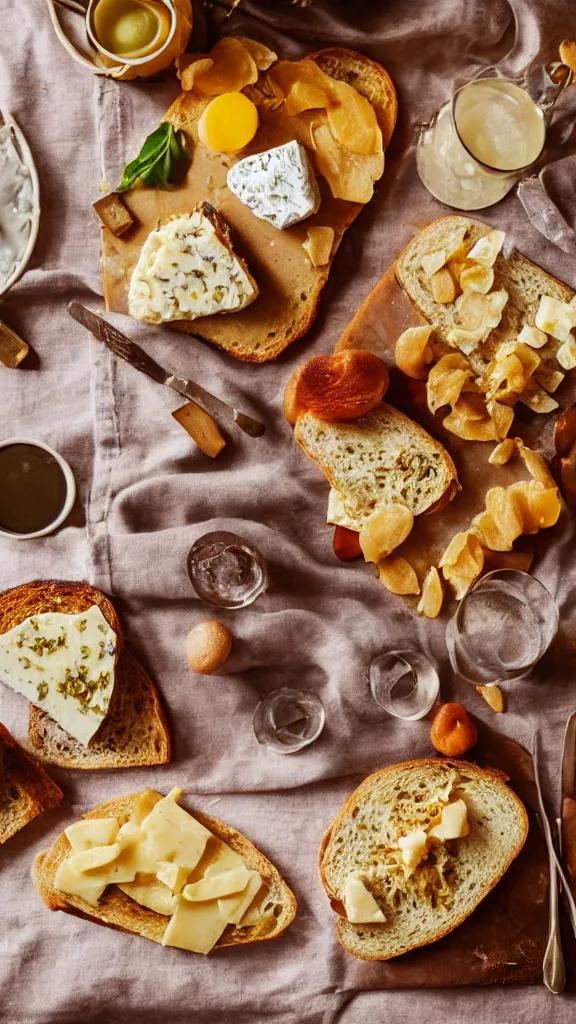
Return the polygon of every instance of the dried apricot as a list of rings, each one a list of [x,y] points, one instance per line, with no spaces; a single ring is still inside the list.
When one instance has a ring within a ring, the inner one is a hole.
[[[438,751],[448,757],[460,757],[475,745],[478,739],[477,727],[467,711],[460,703],[446,703],[439,708],[434,719],[431,732],[431,742]]]

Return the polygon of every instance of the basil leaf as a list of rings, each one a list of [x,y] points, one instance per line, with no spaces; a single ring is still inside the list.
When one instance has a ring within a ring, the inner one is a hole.
[[[125,167],[117,191],[122,192],[132,188],[139,179],[147,187],[167,187],[172,183],[176,183],[190,163],[186,149],[184,132],[176,133],[170,122],[162,122],[156,130],[147,137],[138,156]]]

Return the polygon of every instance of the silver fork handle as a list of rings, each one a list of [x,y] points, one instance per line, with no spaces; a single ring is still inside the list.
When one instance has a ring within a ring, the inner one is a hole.
[[[549,935],[543,961],[543,980],[545,985],[552,994],[561,994],[564,990],[566,981],[564,960],[561,943],[559,909],[559,897],[558,876],[552,851],[549,850],[549,867],[550,873],[549,896]]]

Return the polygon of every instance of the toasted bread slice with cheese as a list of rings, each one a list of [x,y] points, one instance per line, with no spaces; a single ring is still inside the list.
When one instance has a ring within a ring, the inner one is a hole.
[[[338,492],[343,506],[339,511],[339,524],[360,532],[364,523],[377,507],[397,503],[405,505],[414,516],[433,511],[453,498],[459,488],[455,466],[443,446],[404,414],[385,403],[380,403],[375,409],[354,421],[331,423],[321,420],[308,411],[298,417],[295,429],[296,440],[310,457],[316,461],[333,488]]]
[[[497,884],[524,845],[528,831],[528,816],[522,803],[508,785],[505,774],[461,761],[434,758],[400,763],[370,775],[347,800],[322,839],[319,862],[321,880],[338,915],[337,936],[344,948],[362,960],[385,960],[433,942],[457,927]],[[398,839],[417,830],[430,831],[447,802],[465,801],[469,833],[443,842],[428,840],[429,845],[419,864],[408,869],[398,847]],[[362,880],[386,919],[383,923],[355,924],[347,919],[344,901],[345,881],[351,875]]]
[[[34,858],[33,877],[41,897],[51,910],[60,910],[123,931],[142,936],[158,943],[162,942],[169,918],[138,904],[115,885],[109,885],[95,907],[78,897],[66,894],[54,888],[55,876],[59,866],[72,850],[66,835],[62,833],[48,852],[41,852]],[[248,868],[259,872],[268,890],[260,920],[253,926],[229,926],[216,944],[216,948],[269,940],[279,937],[294,919],[297,907],[295,896],[272,863],[241,833],[217,819],[194,811],[192,815],[218,839],[222,840],[243,857]],[[139,794],[135,793],[104,803],[83,817],[89,819],[115,817],[121,826],[129,819],[135,808]],[[152,804],[162,799],[162,794],[148,789],[147,794]]]
[[[5,842],[26,825],[44,811],[57,806],[63,800],[63,793],[47,774],[38,759],[19,744],[1,722],[0,724],[0,844]]]
[[[51,581],[33,581],[0,594],[0,635],[32,616],[50,612],[77,614],[97,605],[116,636],[116,680],[109,710],[102,724],[86,747],[71,736],[42,709],[30,704],[28,738],[43,762],[67,768],[105,769],[163,764],[170,760],[171,745],[167,722],[155,687],[143,668],[124,646],[122,628],[117,614],[111,602],[103,593],[83,582]]]
[[[102,257],[104,293],[107,309],[127,314],[130,279],[149,233],[172,216],[187,213],[201,201],[211,201],[231,227],[234,252],[244,258],[260,289],[257,300],[232,315],[213,314],[194,321],[173,321],[170,326],[209,340],[239,360],[258,363],[273,360],[291,343],[307,332],[315,318],[322,293],[343,234],[363,208],[363,204],[334,198],[325,179],[318,177],[322,200],[318,213],[283,231],[256,217],[225,185],[228,169],[235,160],[300,139],[314,160],[306,111],[298,118],[291,117],[282,109],[259,108],[260,127],[252,143],[235,157],[216,158],[210,150],[198,143],[198,123],[209,99],[196,92],[182,92],[164,118],[192,138],[192,161],[184,184],[171,190],[133,188],[121,197],[135,222],[135,228],[118,238],[105,227],[102,233]],[[383,67],[363,55],[343,48],[330,48],[309,55],[327,75],[350,84],[372,103],[386,147],[396,122],[397,102],[394,86]],[[303,247],[310,226],[331,227],[335,235],[328,264],[314,267]]]
[[[396,278],[419,314],[434,326],[437,338],[446,343],[448,331],[461,325],[456,301],[445,303],[435,301],[421,261],[428,256],[441,251],[450,255],[447,265],[457,272],[474,244],[492,230],[488,224],[459,215],[453,215],[436,220],[416,234],[398,257],[395,264]],[[524,324],[533,327],[541,296],[545,295],[566,303],[574,298],[574,291],[553,277],[516,250],[505,256],[506,244],[494,262],[494,281],[491,291],[504,289],[509,295],[499,324],[469,357],[475,372],[481,374],[506,342],[516,342]],[[542,363],[535,372],[534,378],[542,392],[555,391],[565,372],[559,364],[556,356],[561,343],[548,334],[548,342],[537,351]],[[534,411],[540,411],[535,404],[530,404]]]

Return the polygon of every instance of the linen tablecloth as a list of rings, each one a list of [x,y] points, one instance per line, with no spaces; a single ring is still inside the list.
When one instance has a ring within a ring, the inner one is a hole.
[[[574,1018],[574,997],[553,998],[544,988],[396,992],[364,991],[360,965],[336,944],[333,915],[318,879],[316,860],[321,835],[342,802],[363,775],[388,762],[429,753],[429,721],[404,724],[378,715],[367,688],[367,665],[385,645],[416,644],[439,665],[443,698],[460,698],[477,716],[494,725],[492,713],[469,686],[454,681],[446,657],[444,621],[422,621],[381,587],[365,565],[337,563],[325,521],[327,484],[294,443],[281,411],[282,390],[292,369],[308,355],[329,351],[353,313],[416,229],[446,211],[418,183],[411,131],[447,98],[452,81],[496,61],[515,74],[533,59],[555,59],[558,41],[576,35],[576,12],[570,0],[389,0],[385,2],[243,2],[225,24],[225,31],[252,34],[292,57],[334,43],[358,49],[386,65],[399,91],[399,121],[376,196],[344,237],[313,330],[271,366],[241,365],[201,341],[112,317],[160,361],[266,420],[267,435],[257,442],[237,434],[214,464],[202,455],[170,415],[178,400],[113,357],[67,316],[65,305],[71,298],[102,309],[97,221],[90,207],[103,180],[115,184],[121,167],[158,122],[177,91],[175,79],[156,84],[117,84],[91,75],[71,60],[54,36],[43,0],[0,0],[0,102],[26,130],[43,186],[40,237],[29,270],[0,306],[0,315],[31,342],[35,354],[19,372],[0,367],[0,438],[16,434],[47,440],[71,462],[79,487],[79,503],[65,527],[53,537],[22,543],[0,540],[0,584],[4,588],[35,578],[86,579],[114,596],[129,644],[162,690],[175,742],[173,763],[162,768],[98,773],[52,771],[66,795],[61,807],[40,817],[0,850],[0,1020],[5,1024],[141,1022],[256,1024],[368,1024],[374,1021],[518,1024],[532,1018],[566,1024]],[[274,861],[296,892],[300,908],[295,923],[279,942],[221,951],[206,959],[114,932],[44,908],[29,877],[32,860],[70,822],[105,799],[149,785],[166,792],[173,784],[185,787],[191,806],[216,815],[245,832]],[[224,526],[251,540],[269,562],[271,589],[250,608],[221,615],[235,634],[235,650],[222,678],[194,677],[186,662],[184,636],[209,610],[196,599],[186,575],[185,555],[197,536]],[[535,570],[558,600],[562,622],[559,636],[536,681],[517,686],[498,725],[505,733],[527,742],[536,716],[542,728],[548,796],[556,800],[563,721],[574,704],[574,532],[564,516],[553,544]],[[250,721],[259,696],[281,684],[305,686],[322,696],[328,721],[321,740],[297,756],[282,757],[256,744]],[[576,287],[576,261],[553,247],[532,227],[514,193],[483,216],[549,271]],[[19,739],[26,735],[26,702],[2,688],[0,717]],[[576,90],[559,104],[569,153]]]

